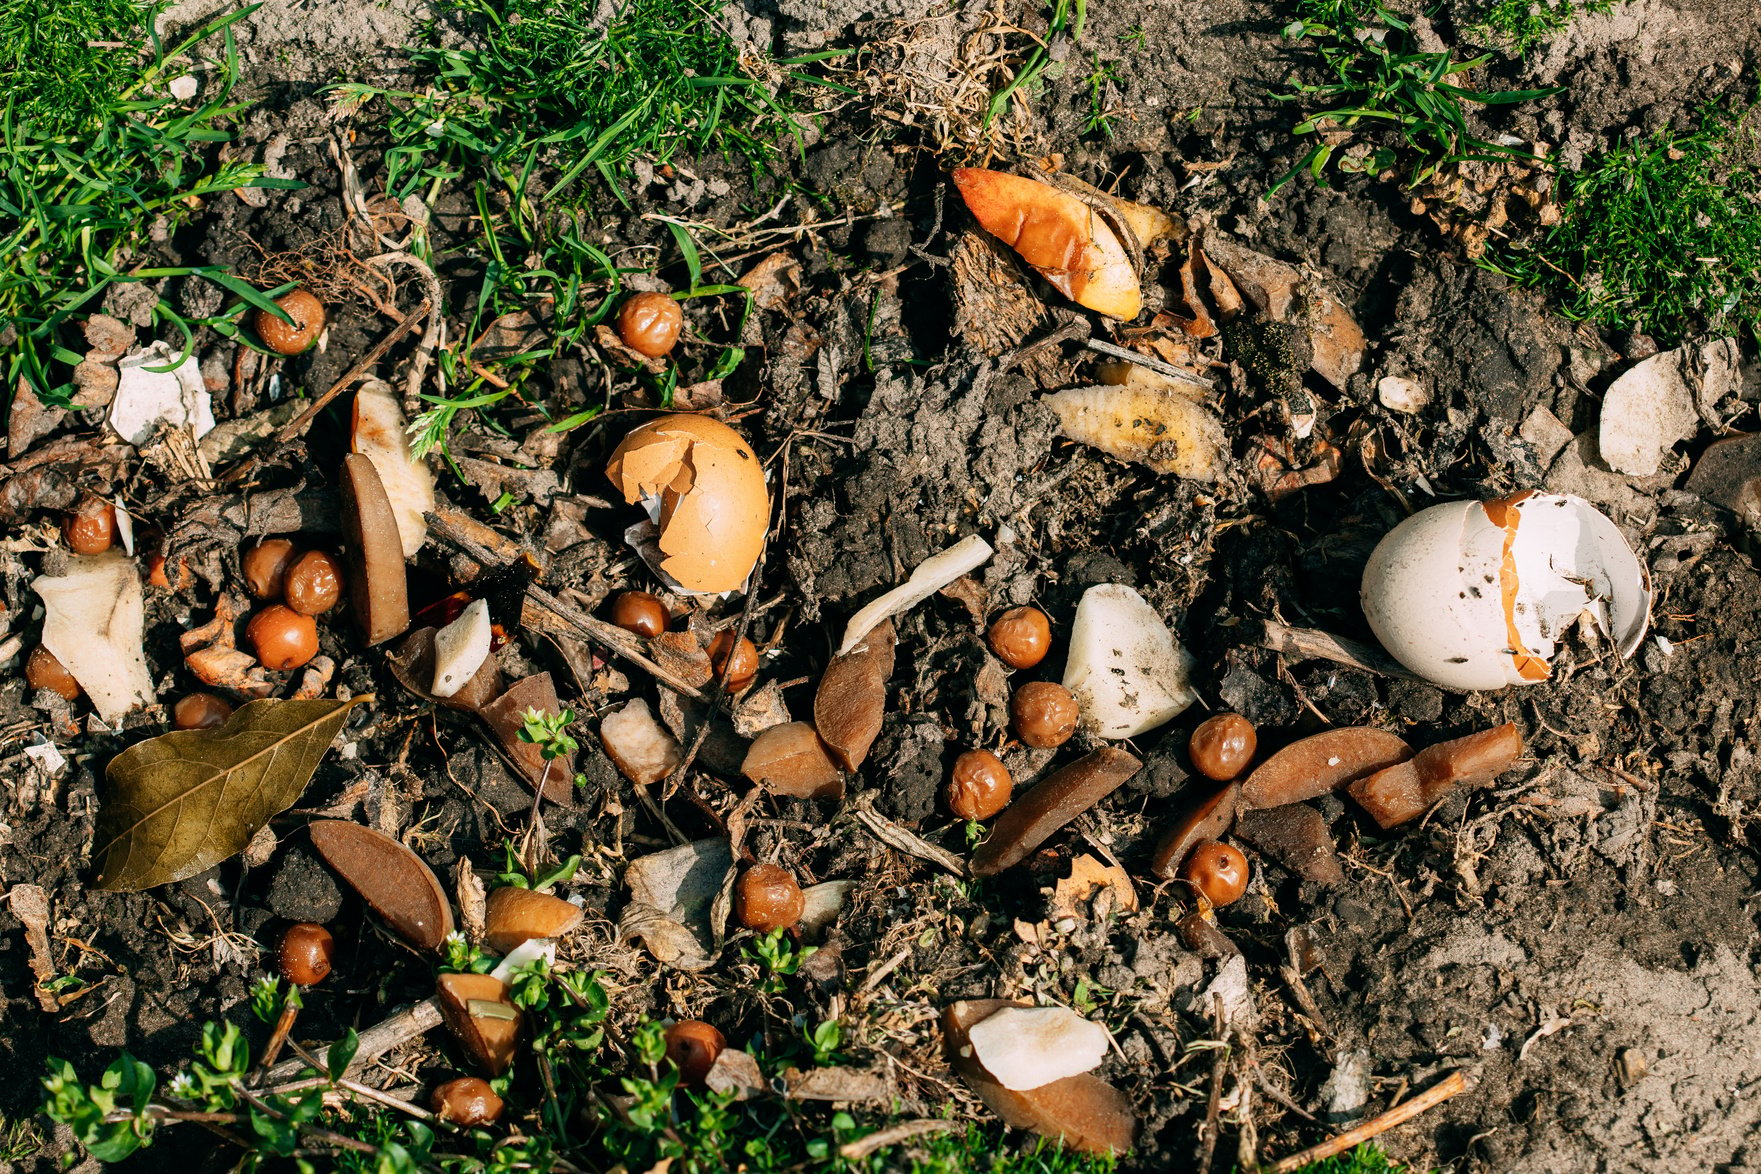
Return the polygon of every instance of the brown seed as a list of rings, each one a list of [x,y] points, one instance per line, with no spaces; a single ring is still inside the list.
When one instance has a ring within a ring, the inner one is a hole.
[[[310,824],[309,833],[313,844],[328,863],[400,937],[422,950],[437,951],[454,926],[446,894],[433,872],[415,853],[391,836],[361,825],[338,820],[321,820]]]
[[[1274,807],[1289,803],[1306,801],[1332,792],[1381,769],[1412,758],[1412,749],[1405,741],[1390,733],[1369,727],[1344,727],[1315,734],[1290,744],[1264,760],[1242,781],[1241,806],[1243,810]]]
[[[1034,785],[996,820],[989,837],[975,850],[968,865],[974,876],[991,876],[1017,864],[1071,820],[1109,795],[1142,767],[1141,761],[1127,752],[1108,746],[1097,750],[1069,764]]]
[[[669,1025],[665,1032],[666,1058],[679,1069],[681,1085],[700,1087],[717,1058],[726,1046],[725,1037],[716,1027],[700,1020],[682,1020]]]
[[[1014,669],[1029,669],[1039,664],[1048,653],[1051,645],[1051,625],[1045,613],[1030,605],[1008,609],[992,623],[987,634],[987,641],[992,652]]]
[[[581,908],[554,895],[512,886],[505,886],[494,890],[487,902],[484,942],[492,951],[505,955],[527,940],[559,938],[581,924],[584,915]]]
[[[1419,817],[1455,789],[1483,785],[1511,766],[1523,751],[1523,738],[1515,724],[1507,724],[1427,747],[1404,763],[1395,764],[1350,784],[1348,792],[1385,830]]]
[[[1181,877],[1189,882],[1214,906],[1225,906],[1239,899],[1245,891],[1249,877],[1249,867],[1245,856],[1233,846],[1212,840],[1199,842],[1180,870]]]
[[[523,1025],[523,1014],[509,1001],[507,984],[489,974],[448,973],[440,975],[437,986],[437,1000],[450,1030],[482,1069],[495,1076],[505,1071],[513,1061]]]
[[[895,668],[895,632],[891,620],[884,621],[869,632],[855,648],[832,659],[815,690],[813,724],[835,761],[846,771],[855,771],[865,760],[881,728],[886,708],[886,685]]]
[[[805,899],[799,886],[787,870],[773,864],[758,864],[746,870],[737,883],[735,893],[736,916],[742,925],[759,933],[768,933],[793,926],[799,921],[805,909]]]
[[[350,453],[344,459],[342,482],[343,526],[349,569],[347,578],[353,614],[369,645],[376,645],[406,632],[410,623],[405,562],[397,521],[384,487],[370,459],[363,453]]]
[[[789,722],[767,728],[752,742],[740,767],[741,773],[771,793],[807,799],[842,799],[845,790],[843,778],[812,724],[805,722]]]
[[[725,629],[714,637],[709,648],[712,671],[717,675],[726,674],[726,690],[740,693],[753,683],[759,668],[757,648],[749,638],[741,637],[736,646],[733,629]]]
[[[502,1114],[504,1102],[493,1090],[487,1081],[476,1077],[463,1077],[446,1082],[435,1089],[431,1098],[431,1109],[440,1120],[466,1127],[475,1127],[493,1124]]]
[[[670,353],[679,339],[683,325],[683,314],[679,305],[671,296],[656,292],[644,292],[633,295],[621,307],[617,320],[617,333],[624,344],[646,356],[659,357]]]
[[[303,289],[296,289],[274,301],[292,320],[290,324],[263,310],[257,310],[254,320],[256,333],[268,348],[282,355],[297,355],[309,349],[317,340],[325,325],[325,312],[323,306],[315,296]]]
[[[232,705],[221,698],[209,693],[198,692],[184,696],[173,707],[173,725],[179,730],[198,730],[214,728],[224,724],[234,711]]]
[[[109,550],[115,543],[117,527],[114,505],[88,493],[66,516],[63,523],[64,538],[73,552],[82,555],[95,555]]]
[[[651,638],[659,635],[666,630],[670,617],[667,607],[659,597],[647,592],[636,590],[628,590],[618,594],[613,601],[611,611],[611,622],[617,626],[638,635]]]
[[[1059,684],[1035,681],[1025,684],[1016,690],[1011,701],[1011,714],[1016,733],[1026,745],[1036,748],[1054,748],[1069,740],[1076,730],[1080,715],[1077,703],[1071,692]]]
[[[322,551],[314,550],[300,555],[287,569],[283,586],[286,603],[294,611],[307,616],[317,616],[329,610],[338,603],[343,587],[341,566],[332,556]]]
[[[283,977],[296,986],[310,986],[323,980],[331,972],[334,953],[334,941],[332,935],[324,926],[313,923],[299,923],[290,927],[283,936],[278,954],[278,970]]]
[[[259,611],[247,625],[246,634],[259,661],[267,668],[277,671],[297,668],[307,663],[319,650],[316,622],[311,616],[303,615],[283,605],[276,604]]]
[[[265,600],[282,597],[286,573],[298,556],[298,551],[292,542],[285,538],[268,538],[247,549],[242,558],[242,568],[248,590],[256,599]]]
[[[70,701],[78,700],[82,692],[80,685],[57,657],[44,646],[39,645],[32,650],[26,662],[25,669],[26,682],[31,689],[47,689]]]
[[[956,817],[967,820],[983,820],[991,818],[1007,806],[1012,794],[1013,781],[1009,770],[996,755],[987,750],[969,750],[959,755],[952,767],[945,794],[947,805]]]
[[[1242,715],[1222,712],[1200,723],[1191,734],[1188,748],[1189,758],[1195,770],[1214,781],[1225,782],[1238,777],[1250,763],[1257,747],[1257,735],[1254,725]]]

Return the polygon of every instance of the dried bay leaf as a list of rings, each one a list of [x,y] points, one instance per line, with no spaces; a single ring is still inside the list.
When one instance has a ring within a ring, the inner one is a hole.
[[[346,701],[257,699],[241,708],[224,724],[213,729],[169,732],[136,745],[114,758],[106,771],[108,786],[94,836],[94,856],[102,860],[97,888],[129,892],[185,879],[243,851],[255,833],[297,800],[352,708],[373,698],[368,693]]]

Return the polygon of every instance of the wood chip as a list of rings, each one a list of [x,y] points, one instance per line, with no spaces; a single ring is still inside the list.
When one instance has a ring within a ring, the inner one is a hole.
[[[26,941],[30,954],[30,965],[36,980],[32,988],[41,1010],[47,1013],[56,1013],[61,1009],[58,1001],[45,985],[56,973],[47,932],[50,910],[47,895],[39,885],[16,884],[9,891],[9,906],[12,913],[24,926]]]

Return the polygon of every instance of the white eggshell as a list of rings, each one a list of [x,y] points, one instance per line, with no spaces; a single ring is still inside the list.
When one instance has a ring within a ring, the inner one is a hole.
[[[1403,521],[1381,541],[1367,562],[1362,583],[1362,604],[1370,625],[1388,652],[1412,671],[1443,687],[1461,690],[1497,689],[1547,679],[1547,664],[1565,630],[1587,613],[1613,638],[1624,656],[1636,648],[1648,623],[1650,589],[1646,571],[1613,523],[1587,502],[1572,496],[1534,493],[1509,502],[1515,533],[1508,533],[1481,502],[1454,502],[1433,506]]]
[[[1068,1008],[1057,1005],[1040,1007],[1005,1007],[970,1027],[969,1038],[975,1059],[1005,1088],[1023,1092],[1092,1070],[1104,1060],[1110,1039],[1104,1027],[1088,1020]]]
[[[436,632],[434,639],[434,679],[430,691],[435,697],[444,698],[453,696],[469,682],[490,654],[492,641],[492,627],[486,600],[475,600],[466,606],[456,619]]]
[[[1188,684],[1190,659],[1158,613],[1132,588],[1118,584],[1101,584],[1087,589],[1078,605],[1071,632],[1063,684],[1076,698],[1084,725],[1101,738],[1116,739],[1131,737],[1166,723],[1191,705],[1196,696]]]

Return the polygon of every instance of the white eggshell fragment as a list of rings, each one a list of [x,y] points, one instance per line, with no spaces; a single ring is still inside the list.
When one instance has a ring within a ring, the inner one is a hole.
[[[153,699],[154,685],[143,651],[144,603],[138,570],[132,560],[115,551],[73,558],[61,574],[37,576],[30,585],[43,601],[45,614],[41,641],[82,687],[102,720],[113,724],[130,709]]]
[[[905,613],[931,595],[985,563],[994,553],[993,549],[981,536],[974,534],[926,559],[915,568],[906,582],[888,591],[860,609],[849,621],[837,652],[840,656],[850,651],[872,630],[885,620]]]
[[[1005,1007],[970,1027],[969,1038],[975,1058],[1002,1087],[1017,1091],[1030,1090],[1095,1069],[1104,1059],[1110,1041],[1105,1029],[1064,1006]]]
[[[436,632],[434,639],[434,677],[430,693],[439,698],[452,697],[469,682],[491,652],[492,628],[487,601],[475,600],[465,607],[456,619]]]
[[[1535,683],[1551,676],[1550,661],[1565,631],[1587,614],[1626,657],[1638,647],[1648,626],[1651,590],[1647,571],[1612,521],[1588,502],[1575,496],[1532,492],[1490,502],[1452,502],[1431,507],[1403,521],[1381,541],[1367,562],[1362,583],[1362,602],[1368,621],[1387,651],[1413,672],[1449,689],[1480,690]]]
[[[405,560],[413,558],[424,544],[428,529],[425,515],[436,507],[434,474],[422,460],[413,459],[408,441],[406,422],[397,399],[385,383],[375,380],[365,383],[356,394],[353,407],[352,450],[367,456],[380,480],[393,512]]]
[[[137,447],[151,442],[161,426],[189,429],[198,441],[216,426],[210,393],[206,389],[195,353],[187,353],[182,362],[168,370],[178,356],[165,341],[158,341],[118,361],[118,383],[109,414],[109,423],[120,436]]]
[[[1187,680],[1192,662],[1160,616],[1136,590],[1120,584],[1101,584],[1087,589],[1079,603],[1071,631],[1063,684],[1076,698],[1085,728],[1107,740],[1132,737],[1169,722],[1197,699]]]
[[[1603,461],[1616,472],[1636,476],[1649,476],[1658,473],[1664,456],[1679,442],[1693,438],[1701,424],[1700,404],[1711,405],[1741,387],[1741,350],[1734,339],[1723,338],[1697,346],[1692,344],[1649,357],[1621,375],[1606,390],[1599,424],[1598,447]]]

